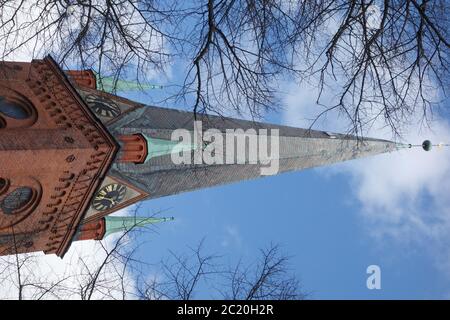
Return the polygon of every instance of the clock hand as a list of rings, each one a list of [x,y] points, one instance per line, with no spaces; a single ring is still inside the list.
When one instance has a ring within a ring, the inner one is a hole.
[[[117,202],[115,200],[109,197],[104,197],[104,199],[109,200],[114,206]]]

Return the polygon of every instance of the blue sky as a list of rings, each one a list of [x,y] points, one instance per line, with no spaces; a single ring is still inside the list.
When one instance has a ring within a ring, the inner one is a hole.
[[[140,213],[147,215],[164,210],[163,215],[175,217],[175,221],[159,225],[157,234],[149,235],[150,241],[141,248],[140,254],[149,262],[157,262],[168,255],[168,251],[187,252],[187,245],[194,246],[205,237],[205,252],[226,256],[232,264],[241,258],[250,263],[256,259],[260,248],[267,247],[271,242],[280,244],[284,252],[291,257],[292,271],[300,278],[305,291],[311,292],[312,299],[450,299],[450,237],[448,231],[450,227],[450,202],[445,190],[450,189],[450,151],[445,149],[426,152],[418,148],[351,161],[322,168],[317,168],[176,195],[144,202]],[[279,113],[267,113],[263,121],[308,128],[311,120],[320,110],[316,104],[317,89],[305,83],[279,82],[280,97],[284,107]],[[419,144],[426,138],[436,143],[450,141],[449,114],[436,114],[429,128],[420,125],[415,115],[411,119],[411,125],[404,128],[404,142]],[[344,132],[348,125],[336,114],[330,113],[325,119],[316,124],[315,129],[339,132]],[[166,94],[168,89],[122,93],[127,97],[150,105]],[[381,290],[370,290],[366,288],[367,268],[370,264],[381,267]],[[182,82],[183,68],[177,65],[169,70],[169,77],[154,77],[152,83],[170,85]],[[368,135],[375,138],[391,139],[391,133],[380,123],[376,123]],[[324,95],[325,104],[334,94],[328,90]],[[198,292],[197,297],[208,297],[207,292]],[[182,107],[175,104],[165,104],[169,107]]]
[[[206,237],[206,248],[209,252],[226,255],[236,259],[242,256],[250,262],[256,259],[257,250],[271,242],[279,243],[287,254],[292,256],[292,268],[301,279],[305,289],[313,293],[312,298],[340,299],[383,298],[443,298],[448,288],[442,278],[435,271],[426,252],[405,252],[402,247],[384,246],[376,243],[365,233],[358,215],[359,205],[350,202],[352,191],[345,174],[326,178],[315,170],[307,170],[302,172],[284,174],[279,176],[177,195],[146,202],[142,209],[152,211],[169,208],[170,215],[175,216],[176,221],[158,226],[158,234],[150,235],[153,239],[142,249],[150,260],[156,261],[167,254],[169,249],[178,252],[186,251],[186,244],[193,245]],[[382,290],[368,290],[366,286],[366,267],[372,264],[380,265],[382,272]]]
[[[148,262],[157,262],[168,255],[168,251],[187,252],[187,245],[194,246],[204,238],[206,252],[224,255],[233,263],[242,257],[251,264],[257,257],[258,250],[272,243],[279,243],[287,255],[291,256],[292,270],[300,279],[305,290],[312,293],[311,299],[450,299],[450,237],[448,231],[450,227],[450,202],[445,190],[450,189],[450,150],[433,150],[427,153],[419,148],[350,161],[322,168],[317,168],[176,195],[145,202],[141,209],[141,214],[148,215],[164,210],[163,215],[176,217],[175,221],[158,226],[158,233],[150,236],[150,241],[139,251]],[[262,121],[307,128],[320,110],[316,103],[317,89],[305,83],[279,82],[280,98],[284,107],[280,112],[267,114]],[[449,113],[436,113],[428,128],[420,125],[419,117],[413,116],[410,125],[403,129],[404,142],[419,144],[425,139],[430,139],[435,143],[450,141]],[[169,89],[119,93],[129,98],[143,103],[154,104],[167,93]],[[336,114],[329,113],[327,117],[316,124],[315,129],[339,132],[344,132],[348,125]],[[173,66],[168,71],[168,77],[153,76],[153,84],[171,85],[181,83],[184,75],[182,64]],[[381,290],[370,290],[366,288],[367,268],[371,265],[381,266]],[[391,139],[391,132],[380,123],[376,123],[368,135],[375,138]],[[333,92],[326,91],[323,103],[332,98]],[[181,105],[167,103],[163,106],[177,108]],[[207,293],[199,292],[197,296],[206,297]]]
[[[205,238],[205,252],[221,255],[231,264],[242,258],[250,264],[258,257],[258,250],[272,243],[281,244],[284,253],[291,256],[291,267],[312,299],[450,299],[450,234],[450,202],[446,191],[450,189],[450,175],[449,150],[433,150],[427,153],[419,149],[404,151],[351,161],[322,168],[312,169],[181,194],[144,202],[140,214],[148,216],[163,211],[162,216],[175,216],[175,221],[157,225],[157,233],[146,233],[145,243],[139,250],[138,255],[147,262],[155,263],[168,256],[169,250],[182,253],[188,252],[187,246],[194,246]],[[279,86],[285,90],[281,96],[285,107],[280,113],[266,115],[265,121],[308,128],[309,120],[317,111],[313,88],[287,83]],[[63,272],[68,268],[81,269],[79,257],[85,255],[96,261],[102,259],[95,250],[94,241],[84,241],[73,245],[63,262],[54,256],[42,256],[39,265],[46,277]],[[406,132],[405,137],[408,142],[419,143],[427,137],[435,142],[450,141],[449,114],[436,116],[429,130],[414,124]],[[167,92],[163,89],[119,94],[139,102],[152,104]],[[381,269],[381,290],[367,290],[366,285],[366,267],[377,264]],[[316,129],[340,132],[345,126],[336,115],[330,114],[325,121],[318,123]],[[166,85],[179,82],[181,74],[173,71],[183,69],[173,67],[168,79],[153,77],[153,83]],[[390,138],[387,133],[377,127],[368,135],[378,138]],[[211,297],[202,286],[195,297]],[[11,290],[5,284],[4,289],[10,294]],[[26,56],[18,60],[30,61]]]
[[[140,255],[150,262],[157,262],[168,255],[169,250],[183,253],[187,252],[187,246],[194,246],[205,237],[205,252],[223,255],[233,264],[240,258],[250,263],[257,259],[258,249],[268,246],[271,242],[281,244],[284,253],[291,256],[291,269],[300,279],[305,291],[311,292],[311,299],[438,299],[449,298],[449,276],[442,261],[448,258],[446,251],[442,255],[429,248],[438,242],[446,244],[447,237],[441,235],[431,236],[417,231],[415,224],[408,222],[409,217],[419,217],[431,230],[435,225],[427,225],[428,212],[433,204],[437,205],[435,215],[448,217],[447,205],[436,204],[433,184],[439,189],[443,187],[441,179],[433,179],[443,173],[433,166],[441,166],[445,176],[447,169],[448,152],[434,150],[429,153],[419,150],[408,150],[402,152],[361,159],[318,169],[312,169],[181,194],[144,202],[140,212],[145,215],[164,211],[162,215],[176,217],[175,221],[158,225],[156,234],[148,234],[149,240],[140,250]],[[299,125],[307,123],[302,120],[314,107],[313,99],[307,89],[290,85],[285,100],[287,107],[282,113],[266,115],[268,121],[284,124],[294,124],[297,115]],[[381,290],[370,290],[366,288],[367,267],[374,264],[380,266],[382,275]],[[440,118],[435,135],[443,139],[448,133],[446,122]],[[339,129],[340,125],[331,116],[331,120],[321,125],[325,128]],[[145,102],[149,99],[147,95],[131,94],[131,98]],[[416,174],[417,169],[430,170],[423,176]],[[197,292],[196,297],[208,297],[208,292]],[[383,137],[383,132],[379,132],[375,137]],[[415,209],[409,212],[411,205]]]

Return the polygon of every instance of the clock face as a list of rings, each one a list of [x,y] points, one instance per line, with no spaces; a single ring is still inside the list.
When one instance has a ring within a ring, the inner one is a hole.
[[[100,189],[92,202],[92,206],[95,210],[102,211],[110,209],[114,207],[121,202],[124,198],[127,190],[126,186],[117,183],[113,183],[105,186]]]
[[[121,113],[120,109],[113,101],[107,100],[101,97],[93,95],[86,96],[86,100],[91,108],[98,116],[100,116],[108,118],[113,118],[117,117]]]

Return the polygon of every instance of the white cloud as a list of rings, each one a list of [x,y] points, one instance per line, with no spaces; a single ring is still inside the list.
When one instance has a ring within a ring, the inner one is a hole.
[[[240,247],[242,246],[242,239],[241,234],[237,226],[235,225],[227,225],[225,228],[225,234],[221,243],[222,246],[225,247],[233,246]]]
[[[397,152],[360,160],[338,166],[335,170],[340,170],[351,175],[355,194],[361,205],[361,214],[371,235],[380,240],[393,239],[396,243],[411,249],[421,250],[425,255],[430,254],[437,268],[450,277],[450,249],[448,245],[450,241],[450,201],[447,193],[450,187],[450,165],[449,160],[450,152],[449,148],[437,149],[425,153],[420,147],[412,150],[404,150]],[[419,144],[425,137],[436,143],[443,141],[450,141],[450,128],[447,122],[440,120],[433,124],[434,133],[424,129],[422,133],[413,132],[408,135],[408,141]]]
[[[318,170],[325,175],[340,173],[350,175],[353,192],[352,196],[359,204],[361,208],[360,215],[369,234],[380,241],[379,244],[392,242],[405,248],[423,250],[425,255],[430,254],[435,266],[450,277],[450,232],[450,200],[447,193],[450,188],[450,148],[434,148],[429,152],[425,152],[419,147],[361,159],[355,160]],[[320,112],[320,107],[315,108],[315,91],[306,85],[300,88],[292,86],[285,102],[287,107],[283,114],[286,124],[307,127],[312,123],[304,118],[311,119]],[[408,143],[421,144],[423,140],[430,139],[433,143],[450,142],[450,125],[445,119],[438,118],[430,124],[430,128],[412,125],[404,130],[404,138]],[[344,130],[346,124],[337,118],[336,113],[332,113],[322,122],[317,123],[314,129],[337,131]],[[391,133],[380,126],[367,133],[370,137],[389,139]]]

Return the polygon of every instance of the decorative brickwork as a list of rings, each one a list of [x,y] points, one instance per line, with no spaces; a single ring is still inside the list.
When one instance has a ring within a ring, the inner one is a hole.
[[[101,219],[87,223],[82,224],[76,234],[74,238],[75,241],[84,240],[99,240],[103,239],[106,230],[105,225],[105,218],[101,218]]]
[[[78,86],[87,88],[96,89],[96,77],[94,73],[90,70],[69,70],[65,72],[69,79],[73,82]]]
[[[118,137],[119,141],[123,143],[121,149],[117,162],[129,162],[137,164],[144,162],[147,156],[147,143],[144,137],[140,134],[134,134],[132,135],[122,135]]]
[[[25,63],[4,62],[0,64],[0,97],[5,97],[12,107],[6,109],[10,114],[2,114],[0,109],[0,120],[5,123],[0,129],[0,178],[8,182],[1,185],[0,202],[0,255],[17,252],[42,251],[62,256],[67,250],[96,189],[104,177],[119,147],[103,126],[92,113],[61,71],[51,58]],[[25,111],[26,119],[15,119],[9,110],[14,110],[14,103],[22,103]],[[19,238],[27,240],[22,244],[16,242]]]

